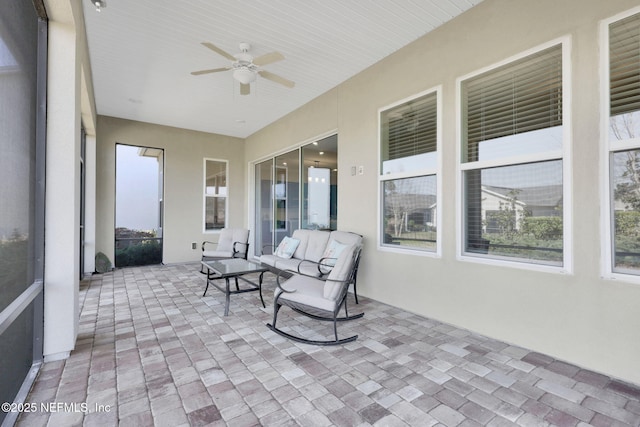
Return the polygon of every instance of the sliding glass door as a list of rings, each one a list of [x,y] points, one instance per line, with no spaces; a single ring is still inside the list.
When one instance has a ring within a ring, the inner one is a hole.
[[[320,229],[335,229],[337,224],[337,134],[312,143],[256,164],[254,174],[255,211],[254,216],[254,255],[259,256],[263,253],[269,253],[286,236],[290,236],[294,230],[299,228]]]
[[[299,150],[295,150],[279,156],[274,159],[275,175],[274,197],[275,211],[275,240],[274,244],[276,245],[286,236],[290,236],[293,230],[299,228],[299,202],[300,198],[299,159],[300,154]]]
[[[264,247],[270,253],[269,247],[273,244],[273,227],[274,227],[272,190],[273,184],[273,159],[256,164],[255,169],[255,185],[254,189],[255,199],[254,250],[256,257],[262,253]]]

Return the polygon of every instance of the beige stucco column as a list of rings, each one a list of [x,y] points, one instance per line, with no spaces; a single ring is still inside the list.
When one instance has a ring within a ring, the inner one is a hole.
[[[96,239],[96,220],[95,222],[96,214],[96,139],[95,135],[86,135],[86,147],[84,163],[85,169],[85,216],[84,261],[84,271],[85,275],[93,273],[95,269]]]
[[[76,57],[76,32],[73,26],[50,20],[49,27],[48,77],[47,110],[46,187],[45,243],[44,334],[44,356],[46,361],[66,358],[75,345],[78,329],[79,258],[80,124],[80,69]]]

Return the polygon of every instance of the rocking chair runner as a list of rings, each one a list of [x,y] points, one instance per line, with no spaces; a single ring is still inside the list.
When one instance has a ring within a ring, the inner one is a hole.
[[[273,324],[267,324],[268,328],[280,335],[298,342],[316,345],[337,345],[355,341],[359,336],[355,335],[347,338],[339,339],[337,331],[337,322],[351,320],[362,317],[364,312],[349,317],[346,301],[349,285],[353,280],[358,264],[361,248],[355,245],[351,245],[342,251],[328,276],[321,278],[304,274],[290,270],[282,271],[277,277],[277,287],[274,294],[274,311]],[[314,319],[333,322],[335,340],[313,340],[289,334],[276,326],[278,312],[283,305],[287,306],[298,312]],[[344,305],[345,317],[337,316]],[[281,282],[285,275],[291,277],[282,283]]]

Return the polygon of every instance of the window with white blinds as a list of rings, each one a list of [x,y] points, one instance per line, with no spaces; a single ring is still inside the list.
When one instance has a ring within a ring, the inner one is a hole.
[[[380,110],[380,195],[380,246],[389,250],[420,251],[424,253],[438,253],[438,224],[439,214],[438,175],[439,171],[438,158],[439,130],[438,103],[439,90],[422,93],[410,99]]]
[[[464,161],[471,162],[527,154],[533,154],[560,148],[559,128],[562,124],[562,46],[557,45],[507,65],[469,79],[463,83],[464,123],[465,140]],[[535,132],[536,138],[527,138],[520,135]]]
[[[612,141],[632,139],[640,137],[640,13],[611,24],[609,28],[609,85],[610,91],[609,95],[610,117],[610,136]]]
[[[609,90],[609,161],[608,165],[609,185],[609,219],[610,229],[609,236],[611,253],[607,261],[609,272],[640,276],[640,247],[639,243],[640,229],[640,12],[622,19],[608,24]]]
[[[505,64],[461,80],[461,163],[463,254],[495,260],[560,267],[564,265],[565,232],[564,227],[565,205],[563,179],[563,43],[558,43]]]
[[[382,111],[380,116],[381,122],[382,174],[405,172],[435,167],[435,156],[437,149],[437,96],[434,92],[386,110]]]

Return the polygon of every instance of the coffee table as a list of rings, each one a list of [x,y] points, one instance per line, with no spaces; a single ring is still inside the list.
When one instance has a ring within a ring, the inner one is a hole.
[[[220,260],[200,261],[205,269],[206,267],[207,280],[206,287],[203,296],[205,296],[210,284],[225,293],[225,309],[224,316],[228,315],[231,294],[259,291],[260,297],[263,307],[266,307],[263,299],[261,290],[264,272],[269,270],[259,262],[237,258]],[[260,273],[258,283],[254,282],[243,276],[252,273]],[[225,279],[225,286],[223,287],[214,282],[218,279]],[[247,288],[239,288],[239,279],[250,286]],[[230,279],[235,279],[235,290],[230,290]]]

